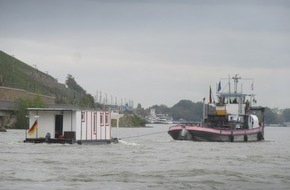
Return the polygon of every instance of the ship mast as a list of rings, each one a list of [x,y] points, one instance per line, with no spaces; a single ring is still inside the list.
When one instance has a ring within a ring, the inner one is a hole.
[[[237,74],[236,73],[234,77],[231,78],[234,79],[234,93],[237,93],[238,84],[238,80],[242,78],[237,76],[239,75]]]

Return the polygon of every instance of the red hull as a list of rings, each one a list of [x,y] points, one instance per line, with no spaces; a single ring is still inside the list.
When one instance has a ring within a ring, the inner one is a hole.
[[[170,127],[168,132],[174,140],[183,140],[202,141],[206,141],[227,142],[238,142],[259,141],[264,139],[263,135],[264,127],[264,126],[252,129],[240,129],[232,130],[230,129],[212,128],[204,126],[186,126],[178,125]]]

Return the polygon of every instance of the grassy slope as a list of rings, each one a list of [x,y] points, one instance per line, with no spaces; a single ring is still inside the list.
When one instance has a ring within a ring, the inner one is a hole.
[[[24,89],[28,91],[48,95],[54,95],[54,96],[65,93],[65,87],[58,84],[56,80],[52,77],[34,68],[7,54],[0,50],[0,75],[2,75],[3,85],[4,86],[19,88]],[[52,82],[46,82],[50,80]]]

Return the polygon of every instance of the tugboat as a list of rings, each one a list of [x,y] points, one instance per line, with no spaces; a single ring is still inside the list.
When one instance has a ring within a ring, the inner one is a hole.
[[[212,93],[211,86],[209,93],[209,103],[205,105],[205,97],[203,100],[203,117],[201,123],[197,124],[192,124],[176,125],[169,128],[168,134],[175,140],[207,141],[216,142],[242,142],[259,141],[264,140],[264,112],[265,108],[260,106],[256,106],[255,94],[253,92],[253,79],[243,79],[236,74],[234,77],[226,79],[222,78],[217,86],[217,100],[215,103]],[[238,83],[243,80],[250,84],[251,93],[243,93],[243,84],[240,85],[241,89],[238,93]],[[228,80],[227,84],[223,90],[221,89],[221,80]],[[234,81],[234,90],[231,89],[231,81]]]

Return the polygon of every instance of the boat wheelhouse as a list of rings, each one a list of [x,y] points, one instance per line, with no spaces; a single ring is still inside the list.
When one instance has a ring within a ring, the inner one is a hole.
[[[203,117],[202,122],[198,125],[178,125],[170,127],[168,133],[176,140],[210,141],[223,141],[238,142],[259,141],[264,139],[264,107],[256,106],[255,93],[243,93],[243,85],[241,85],[241,89],[238,93],[238,82],[243,79],[236,74],[233,78],[234,84],[234,90],[231,89],[231,78],[229,78],[226,88],[228,92],[224,92],[221,88],[221,81],[217,88],[217,101],[214,100],[211,89],[209,95],[209,103],[205,105],[205,100],[204,98]],[[244,79],[251,82],[250,88],[253,91],[253,79]]]

